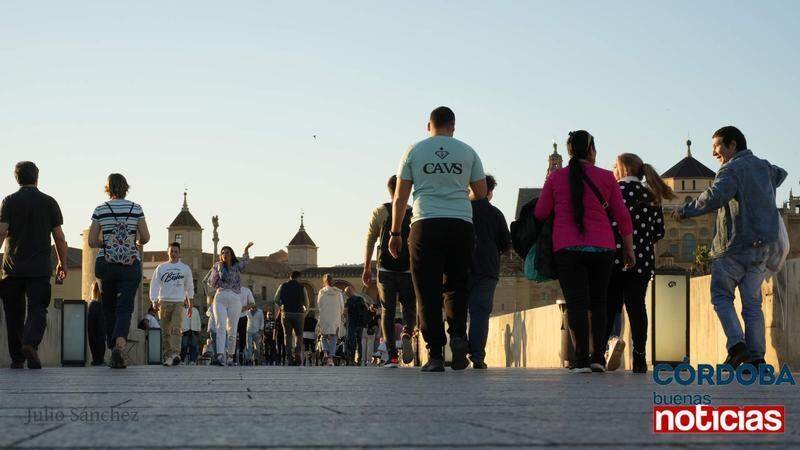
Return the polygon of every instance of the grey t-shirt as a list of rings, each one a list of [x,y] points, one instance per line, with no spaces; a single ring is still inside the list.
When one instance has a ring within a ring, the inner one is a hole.
[[[406,152],[400,162],[397,173],[398,178],[413,182],[413,212],[412,223],[420,220],[434,218],[455,218],[472,223],[472,209],[469,197],[468,184],[486,178],[482,163],[476,152],[468,145],[454,138],[445,136],[433,136],[411,146]]]

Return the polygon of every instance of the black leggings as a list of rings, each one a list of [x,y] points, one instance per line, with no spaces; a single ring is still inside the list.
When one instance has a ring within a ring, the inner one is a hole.
[[[590,362],[604,364],[604,352],[606,345],[606,297],[613,264],[613,251],[593,252],[562,250],[555,255],[561,288],[566,301],[567,317],[571,339],[575,349],[575,360],[571,361],[573,367],[587,367]]]
[[[641,354],[645,353],[645,349],[647,337],[647,314],[645,304],[646,291],[650,277],[614,270],[609,285],[607,299],[607,314],[609,318],[614,317],[622,311],[622,305],[625,305],[629,319],[633,344],[633,350]],[[606,341],[610,336],[614,321],[609,321],[606,331]]]

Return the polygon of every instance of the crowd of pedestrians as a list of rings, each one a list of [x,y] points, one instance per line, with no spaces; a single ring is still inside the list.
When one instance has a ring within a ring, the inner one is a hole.
[[[369,219],[362,278],[365,287],[377,283],[380,305],[373,305],[349,286],[340,290],[329,273],[323,276],[314,308],[296,270],[274,295],[274,311],[259,309],[249,289],[241,284],[241,275],[250,261],[251,241],[238,257],[231,246],[224,246],[204,282],[214,298],[205,312],[209,324],[203,331],[200,312],[191,302],[195,294],[191,268],[181,260],[180,243],[168,244],[168,261],[155,268],[149,294],[152,305],[140,327],[161,329],[163,365],[196,364],[205,357],[214,365],[250,364],[285,365],[382,365],[390,369],[419,360],[418,333],[424,338],[426,357],[423,372],[445,372],[445,346],[449,344],[452,370],[485,369],[489,321],[500,270],[500,255],[510,249],[512,240],[504,214],[491,203],[498,181],[485,173],[481,157],[471,146],[455,138],[455,113],[445,106],[432,110],[428,123],[429,137],[409,147],[387,184],[391,201],[377,205]],[[655,268],[655,244],[665,235],[662,202],[676,196],[653,168],[634,153],[618,154],[612,171],[597,166],[598,144],[589,132],[579,129],[568,136],[569,166],[550,173],[527,219],[536,222],[534,241],[544,240],[547,255],[539,255],[537,269],[559,282],[566,304],[568,329],[574,352],[569,369],[574,374],[617,369],[624,344],[613,332],[614,320],[625,308],[631,324],[633,372],[646,373],[647,314],[644,295]],[[760,285],[766,274],[767,262],[779,243],[775,190],[787,176],[786,171],[755,156],[736,127],[723,127],[712,136],[713,154],[722,164],[712,185],[697,199],[671,212],[675,220],[717,212],[717,229],[712,248],[712,302],[728,339],[729,364],[763,363],[765,344]],[[43,336],[50,299],[51,239],[55,240],[57,281],[67,277],[66,246],[59,203],[38,190],[38,169],[32,162],[20,162],[14,169],[20,189],[4,199],[0,213],[0,239],[5,245],[0,286],[13,368],[41,368],[37,350]],[[126,368],[124,357],[136,293],[142,279],[142,252],[150,237],[142,206],[126,198],[130,187],[123,174],[109,174],[105,188],[108,199],[93,210],[87,243],[98,250],[88,315],[89,341],[93,365]],[[743,331],[733,305],[735,288],[742,292]]]

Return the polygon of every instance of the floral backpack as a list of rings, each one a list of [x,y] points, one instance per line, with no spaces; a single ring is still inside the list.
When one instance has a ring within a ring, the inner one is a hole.
[[[104,253],[106,262],[128,266],[132,265],[138,258],[138,250],[136,244],[136,234],[131,234],[128,229],[127,219],[121,220],[114,212],[112,207],[106,202],[105,204],[111,212],[115,220],[109,242],[107,242],[104,235]],[[131,201],[131,207],[129,214],[133,212],[134,205]]]

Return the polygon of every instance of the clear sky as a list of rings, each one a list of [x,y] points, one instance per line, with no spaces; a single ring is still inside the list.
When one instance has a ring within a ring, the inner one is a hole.
[[[188,187],[190,210],[205,228],[204,247],[211,249],[211,215],[220,215],[221,243],[239,248],[252,239],[259,256],[283,248],[298,229],[300,210],[305,210],[307,231],[318,244],[320,265],[360,262],[369,212],[388,197],[384,185],[408,145],[425,137],[427,114],[438,105],[450,105],[457,114],[456,136],[472,145],[499,182],[495,203],[513,220],[517,188],[541,186],[553,137],[563,152],[567,131],[584,128],[596,137],[600,165],[610,168],[617,152],[636,152],[662,172],[686,155],[684,142],[690,133],[695,156],[711,168],[718,167],[710,152],[710,136],[718,127],[732,123],[743,130],[753,151],[791,172],[780,194],[783,200],[800,178],[798,142],[800,3],[793,1],[652,2],[414,1],[397,2],[163,1],[110,2],[102,1],[5,1],[0,4],[0,175],[0,196],[17,190],[11,169],[16,161],[30,158],[41,167],[41,188],[60,200],[69,244],[77,247],[95,205],[104,200],[103,183],[108,172],[124,172],[132,186],[129,197],[143,205],[153,236],[151,251],[166,246],[166,227],[180,210],[184,186]]]

